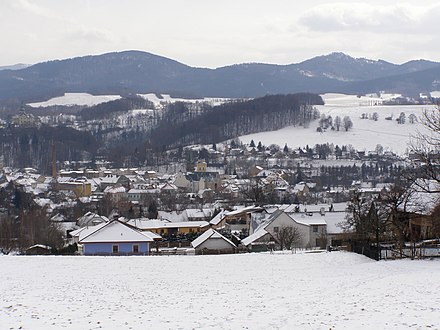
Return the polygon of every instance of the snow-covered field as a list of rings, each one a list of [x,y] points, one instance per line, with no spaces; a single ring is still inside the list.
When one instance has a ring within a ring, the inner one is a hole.
[[[92,106],[122,98],[120,95],[94,95],[87,93],[65,93],[63,96],[52,98],[46,101],[42,102],[29,103],[28,105],[35,108],[40,107],[57,106],[55,105],[64,106],[78,105],[83,106]],[[224,98],[212,98],[190,99],[174,98],[167,94],[162,94],[160,99],[154,92],[149,94],[139,94],[139,96],[149,100],[159,107],[162,102],[172,103],[175,102],[188,102],[192,103],[199,102],[207,102],[214,106],[230,101],[232,99]]]
[[[167,103],[182,102],[191,103],[202,102],[206,102],[213,106],[216,106],[232,100],[233,99],[227,98],[205,98],[191,99],[175,98],[171,96],[168,94],[161,94],[161,98],[158,97],[157,94],[151,93],[147,94],[137,94],[140,96],[152,102],[153,102],[156,107],[160,107],[160,104],[164,102]]]
[[[62,96],[53,98],[43,102],[31,103],[27,105],[34,107],[40,107],[57,106],[55,105],[63,106],[80,105],[89,106],[93,106],[98,104],[115,100],[122,97],[118,95],[93,95],[86,93],[66,93]]]
[[[346,133],[342,126],[339,132],[330,130],[320,133],[316,131],[319,124],[318,120],[312,122],[308,128],[291,126],[275,131],[257,133],[239,137],[243,143],[249,143],[252,139],[256,144],[260,141],[265,145],[276,144],[282,147],[287,143],[288,147],[292,148],[305,147],[306,145],[313,146],[317,144],[333,143],[335,145],[351,145],[359,150],[374,151],[378,144],[382,145],[385,151],[390,151],[402,155],[407,152],[409,144],[418,131],[426,132],[425,128],[420,122],[420,117],[425,109],[432,109],[432,106],[395,106],[367,105],[382,100],[376,97],[366,97],[358,98],[354,95],[326,94],[322,96],[327,105],[317,107],[321,114],[331,115],[334,121],[336,116],[344,117],[349,116],[353,123],[353,128]],[[371,117],[376,111],[380,118],[376,121],[368,119],[361,119],[361,115],[365,113]],[[402,111],[406,114],[406,124],[398,124],[396,120]],[[408,117],[413,113],[419,121],[411,125]],[[392,121],[384,118],[392,116]],[[392,96],[388,95],[386,99]]]
[[[132,257],[34,257],[4,256],[0,258],[0,329],[250,329],[440,329],[440,260],[409,260],[376,262],[356,254],[341,252],[308,254],[254,254],[211,256]]]

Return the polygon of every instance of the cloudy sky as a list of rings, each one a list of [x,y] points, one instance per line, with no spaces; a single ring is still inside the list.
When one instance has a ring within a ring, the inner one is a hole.
[[[401,2],[388,0],[341,1],[305,0],[298,1],[288,0],[225,0],[219,1],[199,0],[0,0],[1,51],[0,56],[0,66],[18,63],[35,63],[48,60],[133,49],[146,51],[167,57],[192,66],[213,68],[236,63],[255,62],[286,64],[299,62],[312,57],[338,51],[357,57],[385,60],[396,63],[421,58],[440,61],[440,2],[436,0],[409,0]]]

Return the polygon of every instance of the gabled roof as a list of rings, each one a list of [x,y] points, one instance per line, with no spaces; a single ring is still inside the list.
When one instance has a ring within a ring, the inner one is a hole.
[[[231,245],[232,247],[236,247],[236,245],[231,241],[225,237],[215,230],[213,229],[209,229],[190,243],[192,244],[193,248],[196,248],[209,239],[220,239],[225,241]]]
[[[77,219],[77,223],[79,226],[83,226],[90,225],[96,223],[104,222],[108,222],[109,220],[107,217],[98,215],[99,214],[94,213],[89,211],[81,217]]]
[[[82,227],[78,229],[71,231],[70,234],[73,237],[78,237],[78,240],[80,240],[84,238],[92,233],[96,231],[107,224],[107,222],[104,222],[97,225],[93,226]]]
[[[226,211],[224,214],[224,215],[229,216],[240,215],[238,214],[246,213],[259,212],[265,210],[261,207],[252,205],[247,207],[236,209],[238,210],[230,211]]]
[[[249,246],[247,245],[251,244],[264,236],[268,234],[271,235],[263,228],[260,229],[249,236],[241,240],[241,241],[244,246]]]
[[[440,189],[440,185],[437,181],[431,180],[420,180],[419,180],[411,186],[413,192],[407,201],[406,210],[410,212],[423,215],[427,215],[431,214],[436,206],[440,204],[440,193],[438,192]]]
[[[100,228],[86,236],[79,241],[80,244],[89,243],[111,243],[116,242],[120,243],[127,242],[153,242],[153,238],[137,230],[132,228],[125,224],[117,220],[113,220]]]
[[[224,218],[225,211],[223,210],[219,212],[214,218],[210,220],[210,224],[215,226],[219,224]]]

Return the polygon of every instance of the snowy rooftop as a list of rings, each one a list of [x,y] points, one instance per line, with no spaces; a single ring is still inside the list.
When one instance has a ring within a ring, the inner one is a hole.
[[[87,236],[86,236],[78,241],[82,244],[87,243],[97,243],[120,242],[152,242],[153,238],[141,232],[131,228],[128,226],[116,220],[110,222],[106,224]]]
[[[213,229],[209,229],[190,243],[192,244],[193,248],[196,248],[209,239],[220,239],[224,240],[229,243],[233,246],[235,247],[235,244],[215,230]]]

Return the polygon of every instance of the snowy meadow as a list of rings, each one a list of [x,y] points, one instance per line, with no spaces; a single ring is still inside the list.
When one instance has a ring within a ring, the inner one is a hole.
[[[346,252],[302,254],[252,254],[208,256],[132,257],[108,257],[0,256],[0,329],[250,329],[373,329],[440,328],[440,260],[425,260],[373,261],[362,256]]]
[[[276,131],[260,132],[239,137],[243,143],[249,143],[252,139],[256,144],[260,141],[267,146],[276,144],[282,147],[286,144],[291,148],[305,147],[307,144],[311,147],[318,144],[350,145],[359,151],[374,151],[379,143],[385,151],[389,151],[402,155],[408,152],[409,146],[419,132],[424,133],[428,132],[421,122],[424,110],[434,109],[432,105],[404,105],[388,106],[371,104],[383,100],[378,98],[366,97],[359,98],[355,95],[333,94],[322,95],[325,102],[325,106],[316,106],[321,115],[343,118],[349,116],[354,126],[346,132],[343,127],[338,131],[326,130],[318,133],[319,120],[312,122],[309,127],[295,126],[289,126]],[[402,112],[406,115],[406,122],[400,125],[396,120]],[[409,116],[414,116],[414,123],[409,120]],[[371,119],[376,112],[377,120]],[[362,119],[365,115],[368,118]]]

